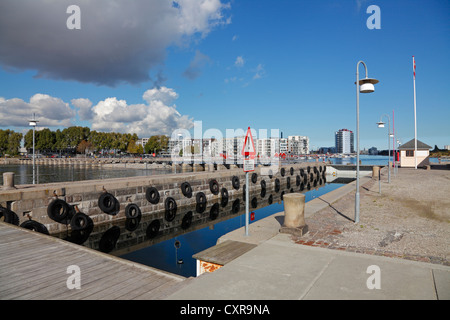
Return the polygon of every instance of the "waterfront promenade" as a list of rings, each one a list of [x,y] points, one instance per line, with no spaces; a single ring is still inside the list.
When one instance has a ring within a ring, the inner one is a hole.
[[[202,275],[172,295],[168,299],[279,299],[283,300],[300,299],[405,299],[450,300],[450,268],[449,264],[450,214],[450,170],[399,169],[397,176],[391,178],[391,184],[387,183],[386,167],[382,175],[382,194],[378,193],[378,181],[367,178],[361,180],[361,215],[359,224],[354,224],[354,182],[306,203],[305,218],[310,231],[301,238],[277,232],[284,220],[282,212],[249,225],[249,237],[245,236],[243,229],[236,230],[222,237],[219,241],[231,240],[253,243],[257,246],[214,272]],[[380,289],[369,289],[367,285],[372,272],[371,265],[379,268]]]
[[[361,216],[358,225],[353,222],[354,182],[326,194],[308,202],[305,207],[305,218],[310,231],[301,238],[278,232],[283,220],[283,212],[251,223],[248,238],[242,228],[224,235],[219,241],[231,240],[252,243],[256,246],[212,273],[205,274],[197,278],[184,278],[137,264],[54,238],[0,223],[0,267],[0,299],[109,299],[228,300],[365,299],[405,299],[450,300],[449,231],[450,205],[448,197],[450,185],[450,170],[425,170],[401,169],[388,185],[386,169],[383,169],[382,194],[378,194],[378,181],[365,177],[361,179]],[[66,280],[71,276],[67,272],[68,265],[78,265],[81,270],[81,289],[68,289]],[[378,269],[380,288],[368,288],[373,270],[373,265]],[[18,254],[19,250],[28,250],[28,254]]]

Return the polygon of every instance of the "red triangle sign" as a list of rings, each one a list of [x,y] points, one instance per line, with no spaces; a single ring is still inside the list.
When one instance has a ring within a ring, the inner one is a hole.
[[[242,151],[242,155],[245,157],[254,157],[256,154],[256,150],[254,144],[253,138],[252,136],[250,127],[249,126],[246,134],[244,143]]]

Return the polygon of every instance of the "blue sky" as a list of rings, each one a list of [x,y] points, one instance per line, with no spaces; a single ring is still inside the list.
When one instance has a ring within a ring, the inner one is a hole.
[[[370,77],[380,80],[372,94],[360,94],[360,124],[361,148],[387,149],[387,129],[379,129],[376,125],[382,115],[395,113],[395,127],[398,138],[404,143],[414,137],[413,80],[412,55],[416,61],[418,139],[432,146],[450,144],[450,86],[448,79],[450,66],[450,2],[443,0],[374,1],[354,0],[272,0],[246,1],[224,0],[137,1],[134,7],[123,1],[31,1],[18,1],[23,5],[18,9],[17,2],[4,0],[0,7],[0,127],[20,131],[27,130],[27,120],[34,111],[42,126],[53,130],[70,125],[81,125],[104,131],[135,131],[141,137],[153,134],[169,134],[177,128],[191,129],[194,121],[202,121],[203,132],[214,127],[224,133],[226,129],[279,129],[285,135],[308,135],[312,147],[334,146],[334,132],[342,128],[356,131],[356,64],[360,59],[366,63]],[[71,4],[77,4],[81,10],[80,29],[69,30],[65,25],[69,15],[64,10]],[[371,5],[379,6],[381,29],[368,29],[366,23],[371,14],[365,11]],[[360,78],[364,76],[364,67],[359,67]]]

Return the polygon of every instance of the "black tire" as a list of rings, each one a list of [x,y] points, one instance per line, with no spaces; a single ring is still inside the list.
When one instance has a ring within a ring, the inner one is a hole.
[[[285,192],[286,191],[282,191],[280,197],[282,201],[285,193]]]
[[[219,186],[218,182],[214,179],[212,180],[210,180],[209,184],[210,190],[214,195],[218,195],[219,193]]]
[[[281,176],[283,176],[284,178],[285,174],[285,168],[281,168],[280,172]]]
[[[210,212],[210,219],[213,220],[217,219],[217,218],[219,215],[219,205],[220,204],[216,203],[211,207]]]
[[[146,234],[149,239],[153,239],[154,238],[158,235],[160,227],[160,221],[158,220],[153,220],[148,226],[146,230]]]
[[[31,220],[27,220],[20,225],[20,227],[30,230],[48,235],[49,235],[49,232],[47,228],[42,224],[36,221]]]
[[[160,199],[160,195],[158,190],[154,187],[150,187],[146,189],[146,199],[152,204],[158,204]]]
[[[253,184],[254,182],[254,185],[257,181],[257,173],[252,173],[251,180]]]
[[[125,229],[128,231],[132,232],[136,230],[137,230],[138,227],[140,222],[141,217],[137,218],[126,218],[125,223]]]
[[[71,210],[70,206],[64,200],[60,199],[55,199],[48,205],[47,212],[48,216],[53,220],[60,223],[68,224],[69,222],[68,218],[70,210]]]
[[[291,185],[290,182],[290,177],[287,177],[287,189],[289,189]]]
[[[233,176],[232,179],[232,185],[235,190],[239,190],[240,185],[240,181],[238,177],[237,176]]]
[[[192,196],[192,189],[191,185],[187,182],[183,182],[181,185],[181,190],[184,196],[188,198],[191,198]]]
[[[273,202],[273,196],[271,193],[268,198],[268,202],[270,206]]]
[[[261,188],[264,189],[266,189],[266,184],[265,180],[261,180],[260,185],[261,183]]]
[[[294,174],[294,170],[292,166],[290,169],[290,175],[293,175]]]
[[[236,199],[232,204],[232,212],[233,214],[237,214],[240,210],[240,199]]]
[[[221,206],[224,207],[228,204],[229,197],[228,190],[226,188],[222,188],[221,191]]]
[[[300,185],[300,191],[303,191],[304,189],[304,185],[303,181]]]
[[[134,219],[140,217],[141,215],[141,211],[138,205],[131,203],[127,205],[125,209],[125,216],[130,219]]]
[[[317,167],[314,167],[313,170],[316,175],[318,172],[318,171]]]
[[[196,203],[199,204],[206,204],[207,200],[206,195],[202,192],[198,192],[196,195]]]
[[[3,217],[3,221],[6,223],[12,224],[18,226],[19,224],[19,218],[16,213],[6,208],[2,207],[0,207],[0,222],[2,217]]]
[[[300,176],[303,177],[304,177],[305,173],[303,168],[301,168],[300,171]]]
[[[98,205],[99,207],[103,212],[108,214],[114,212],[116,209],[116,204],[117,200],[116,199],[112,194],[108,193],[102,193],[99,198],[98,201]]]
[[[307,173],[310,173],[311,169],[311,168],[309,165],[307,168]]]
[[[72,231],[68,237],[63,240],[65,240],[80,245],[84,243],[89,237],[94,228],[94,224],[93,223],[88,225],[85,229],[75,230],[72,229]]]
[[[205,211],[207,206],[206,203],[197,203],[196,206],[196,212],[200,214],[204,212]]]
[[[193,214],[192,211],[189,211],[189,212],[185,214],[182,220],[181,227],[184,230],[188,229],[191,226]]]
[[[272,179],[273,177],[273,173],[272,169],[269,169],[268,174],[269,178]]]
[[[277,177],[275,180],[275,192],[277,192],[277,194],[280,190],[280,181]]]
[[[91,218],[85,214],[81,212],[77,212],[79,213],[75,213],[70,222],[70,227],[71,225],[72,230],[83,230],[88,228],[92,223],[93,226],[93,222]]]
[[[260,196],[261,194],[261,198],[264,198],[266,194],[266,190],[267,189],[263,188],[261,190]]]
[[[99,249],[101,252],[108,253],[112,251],[115,247],[117,242],[120,235],[120,228],[117,226],[113,226],[104,233],[101,238],[99,242]]]
[[[255,197],[253,197],[251,201],[252,208],[257,208],[257,198]]]
[[[167,197],[165,201],[165,219],[169,222],[173,221],[176,215],[177,207],[176,201],[171,197]]]
[[[300,186],[301,180],[300,175],[297,175],[296,178],[296,186]]]

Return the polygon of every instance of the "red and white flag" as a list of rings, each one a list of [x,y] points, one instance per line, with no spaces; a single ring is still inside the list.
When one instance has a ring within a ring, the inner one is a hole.
[[[413,57],[413,66],[414,80],[416,76],[416,66],[414,56]]]

